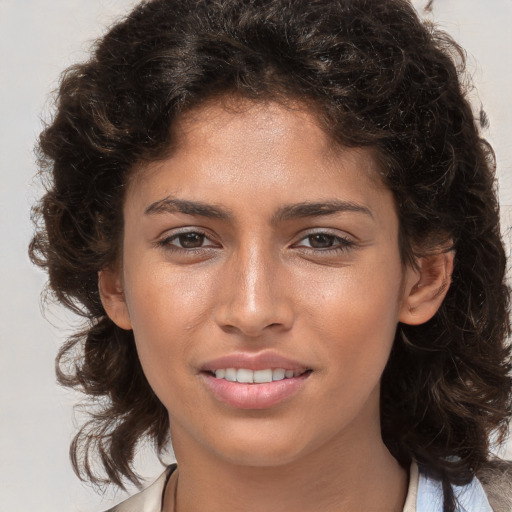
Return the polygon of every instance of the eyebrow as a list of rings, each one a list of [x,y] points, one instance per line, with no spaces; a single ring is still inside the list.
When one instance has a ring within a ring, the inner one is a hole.
[[[349,212],[360,213],[367,215],[373,219],[373,215],[370,209],[362,205],[350,201],[332,200],[318,202],[305,202],[283,206],[277,210],[272,219],[272,224],[277,224],[280,222],[297,218],[302,218],[324,216],[333,215],[339,213]]]
[[[373,215],[370,209],[362,205],[350,201],[332,200],[317,202],[304,202],[282,206],[275,212],[271,220],[272,225],[276,225],[281,222],[301,218],[315,217],[333,215],[338,213],[351,212],[367,215],[373,219]],[[230,210],[220,206],[201,202],[166,197],[153,203],[145,210],[145,214],[176,213],[181,213],[189,215],[198,216],[223,220],[233,220],[234,216]]]
[[[196,201],[184,200],[167,197],[153,203],[145,210],[145,214],[174,213],[181,213],[189,215],[199,216],[224,220],[231,220],[233,217],[232,213],[228,209],[218,206]]]

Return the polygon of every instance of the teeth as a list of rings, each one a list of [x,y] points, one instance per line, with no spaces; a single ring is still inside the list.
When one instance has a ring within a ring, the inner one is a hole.
[[[253,382],[258,383],[265,383],[272,382],[273,380],[273,371],[270,369],[267,369],[263,370],[258,370],[253,372]]]
[[[246,383],[253,383],[254,381],[254,373],[252,370],[244,369],[238,369],[237,371],[236,378],[237,382]]]
[[[295,371],[291,370],[286,370],[282,368],[257,370],[253,371],[253,370],[241,368],[237,369],[233,368],[215,370],[215,377],[219,379],[225,379],[232,382],[249,383],[268,383],[273,381],[277,381],[298,376],[304,372],[299,370]]]
[[[225,370],[225,379],[229,381],[235,382],[237,379],[237,370],[233,368],[229,368]]]
[[[280,380],[284,379],[286,375],[286,371],[284,369],[278,368],[279,369],[274,369],[272,372],[272,380]]]

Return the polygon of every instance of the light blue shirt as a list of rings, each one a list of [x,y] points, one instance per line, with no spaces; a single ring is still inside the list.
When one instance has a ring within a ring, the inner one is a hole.
[[[493,512],[481,483],[475,477],[470,483],[464,486],[453,486],[454,491],[458,504],[457,512]],[[424,474],[420,473],[419,476],[416,506],[416,512],[442,512],[443,508],[443,494],[441,482],[430,478]]]

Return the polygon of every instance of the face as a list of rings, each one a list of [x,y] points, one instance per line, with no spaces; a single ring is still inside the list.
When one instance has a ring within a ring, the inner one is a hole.
[[[379,382],[391,349],[397,324],[410,309],[406,302],[418,274],[401,264],[398,241],[399,225],[391,192],[379,181],[377,167],[368,150],[335,148],[310,112],[272,104],[248,104],[235,111],[215,102],[187,115],[176,128],[180,140],[171,157],[138,170],[128,189],[124,211],[125,226],[122,267],[118,273],[119,305],[106,308],[119,326],[133,329],[138,353],[149,382],[169,413],[173,443],[192,446],[212,456],[238,464],[273,465],[289,463],[332,444],[349,443],[379,434]],[[103,295],[108,295],[108,275],[103,277]]]

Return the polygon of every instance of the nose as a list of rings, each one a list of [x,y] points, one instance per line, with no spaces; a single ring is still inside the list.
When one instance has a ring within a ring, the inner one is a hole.
[[[291,295],[282,262],[276,257],[256,247],[238,251],[226,264],[225,271],[221,278],[222,283],[219,292],[217,306],[215,310],[215,319],[218,325],[225,331],[236,332],[246,337],[257,338],[270,331],[276,332],[288,330],[292,327],[294,319],[294,311],[292,305]]]

